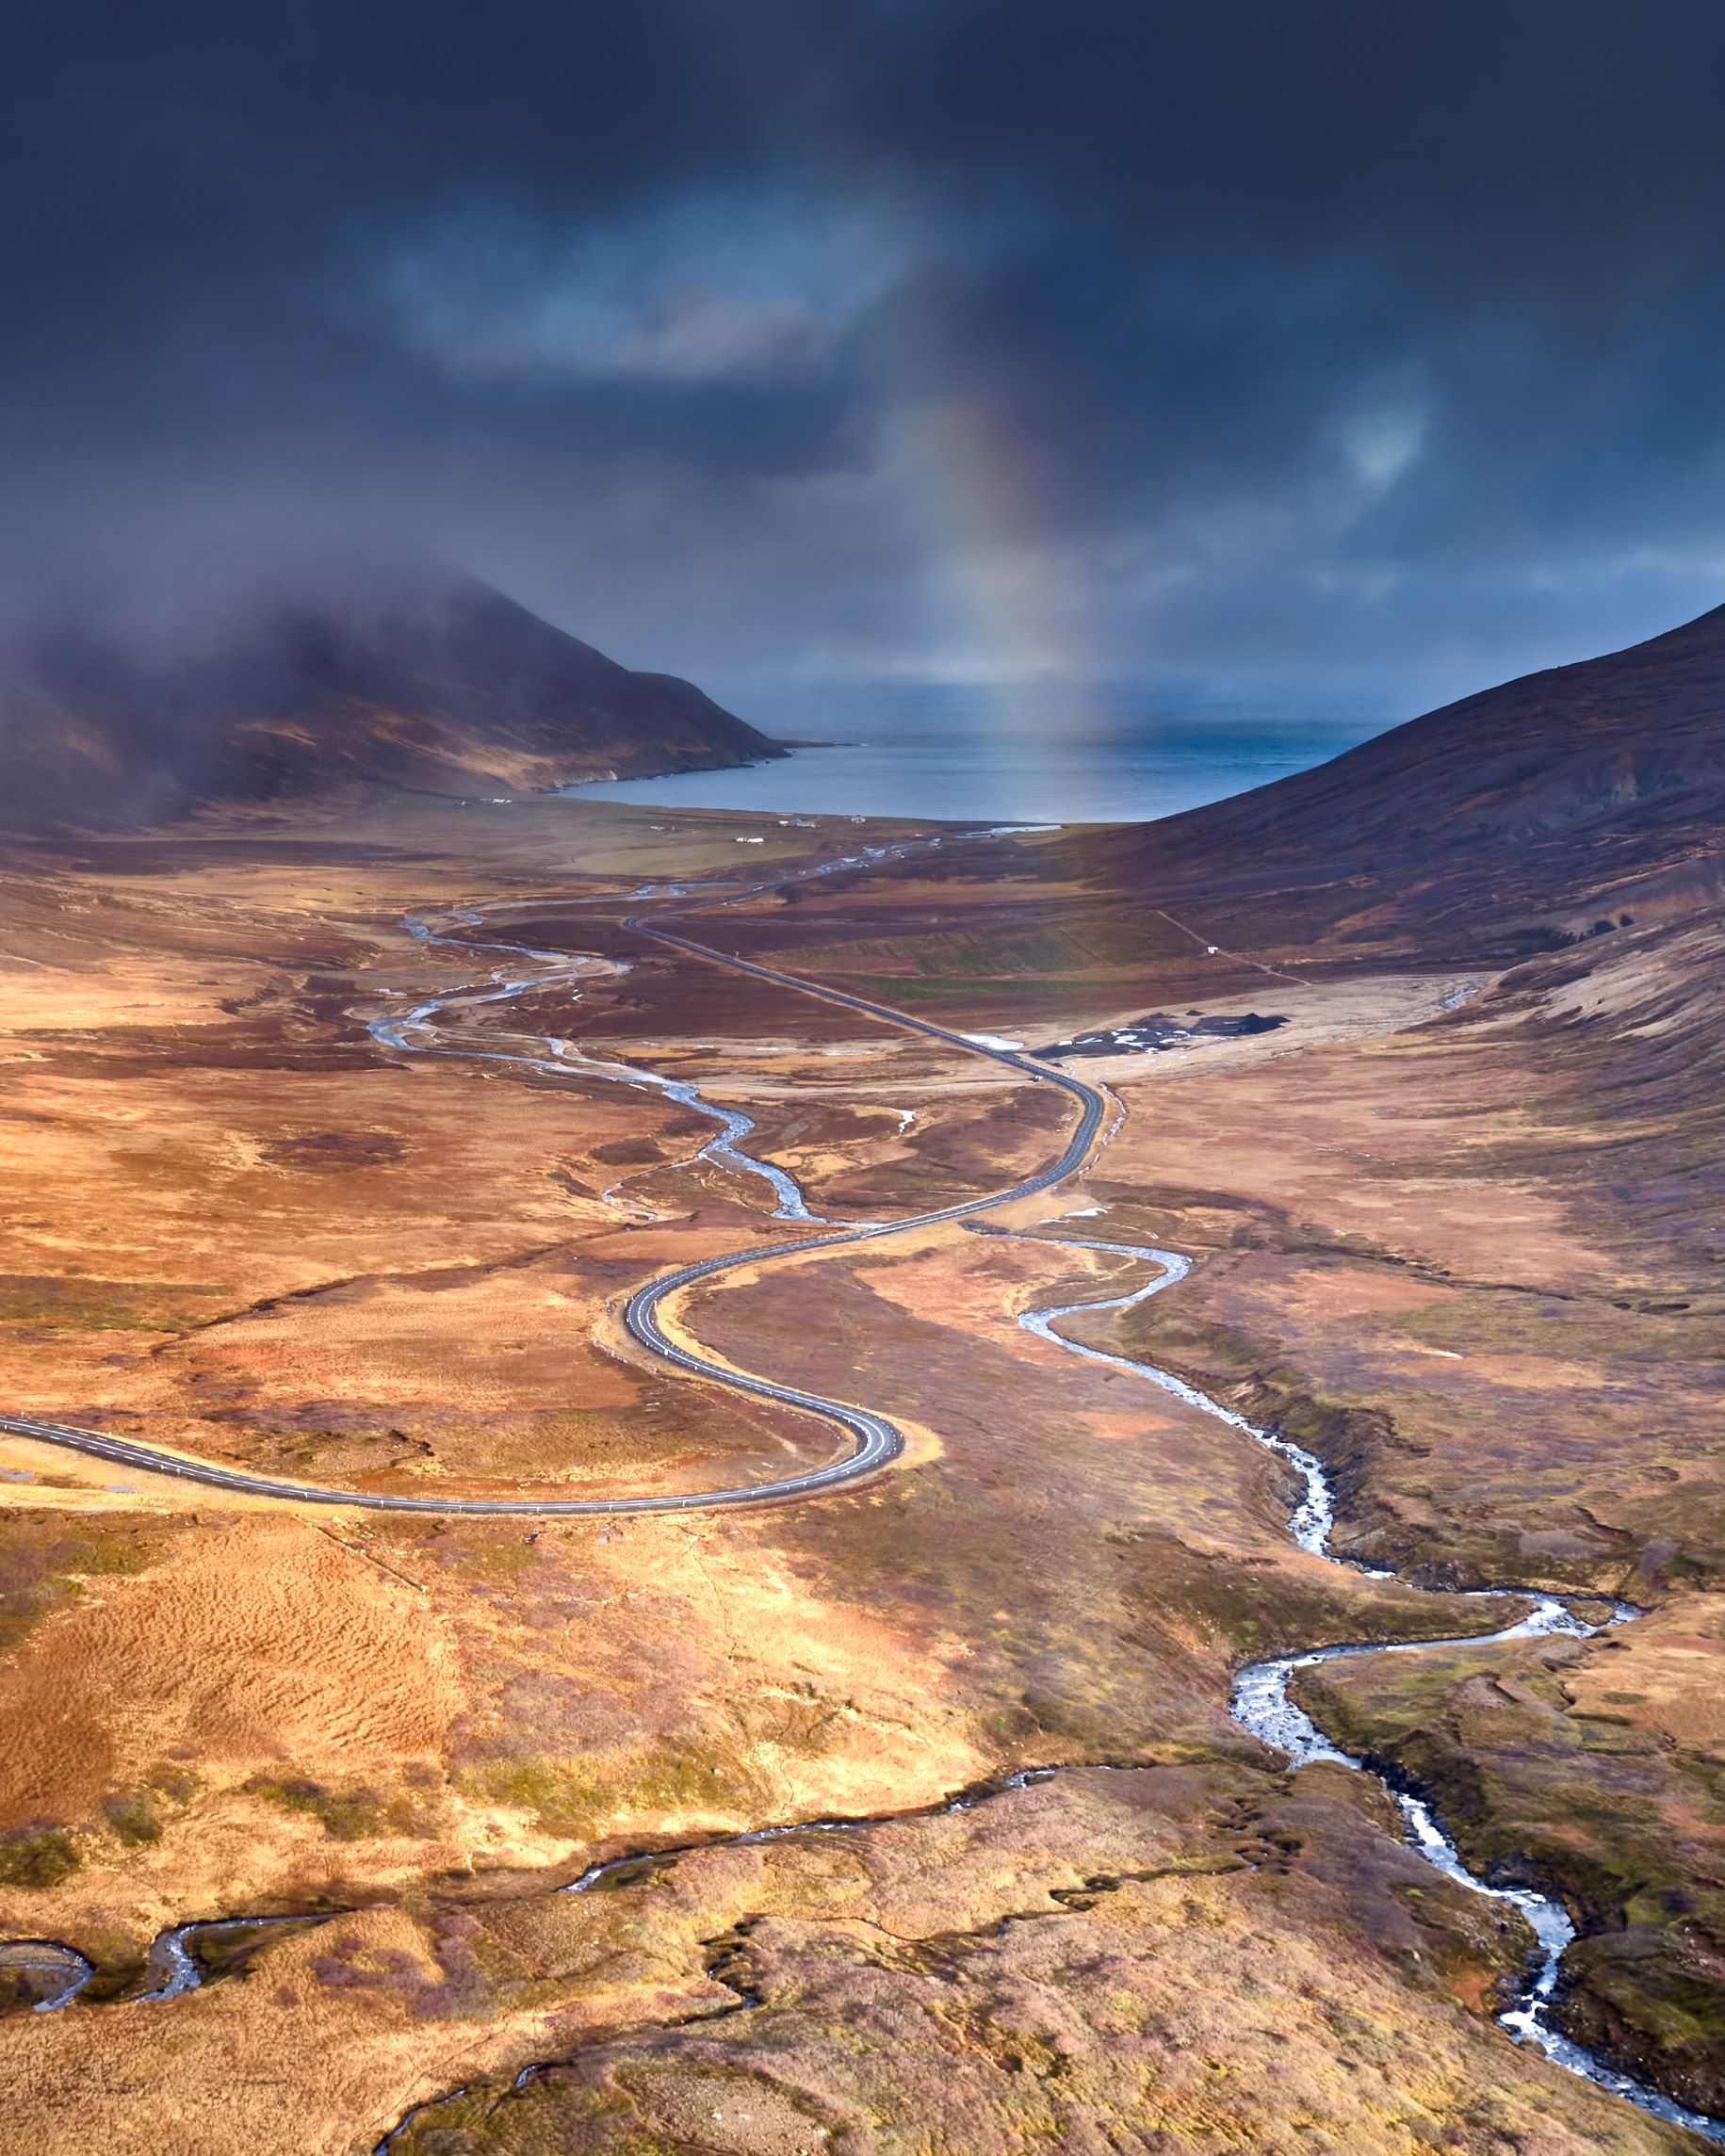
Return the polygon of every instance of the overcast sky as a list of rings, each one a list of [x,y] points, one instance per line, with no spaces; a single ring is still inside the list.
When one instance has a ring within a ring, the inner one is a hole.
[[[1646,635],[1725,598],[1725,16],[1716,0],[1446,0],[1445,6],[1145,0],[548,0],[59,4],[13,15],[1,89],[8,304],[0,354],[0,575],[12,606],[122,577],[135,604],[196,611],[235,580],[435,552],[468,564],[630,663],[684,671],[724,691],[795,675],[1148,674],[1227,695],[1269,687],[1309,704],[1369,694],[1402,713],[1501,675]]]

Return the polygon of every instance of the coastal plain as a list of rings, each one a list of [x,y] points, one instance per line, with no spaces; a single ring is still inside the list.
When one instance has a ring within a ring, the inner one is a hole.
[[[580,1062],[650,1069],[754,1120],[746,1143],[832,1221],[893,1220],[989,1194],[1059,1153],[1071,1110],[1054,1090],[937,1041],[652,944],[625,923],[675,896],[687,933],[964,1032],[1039,1046],[1157,1013],[1281,1016],[1276,1030],[1088,1062],[1126,1111],[1082,1176],[996,1213],[729,1273],[677,1298],[675,1324],[731,1364],[890,1415],[911,1444],[887,1474],[803,1504],[621,1519],[462,1519],[237,1498],[0,1436],[0,1931],[85,1954],[96,1977],[58,2012],[15,1970],[0,2030],[8,2143],[140,2156],[590,2151],[931,2156],[941,2150],[1660,2152],[1700,2145],[1505,2038],[1491,2011],[1529,1945],[1519,1921],[1425,1867],[1377,1784],[1333,1765],[1290,1773],[1229,1715],[1232,1672],[1265,1653],[1496,1629],[1521,1605],[1452,1593],[1505,1585],[1631,1599],[1651,1613],[1619,1634],[1359,1659],[1304,1681],[1326,1728],[1432,1788],[1470,1858],[1556,1882],[1587,1921],[1565,2021],[1690,2104],[1719,2108],[1721,1881],[1719,1301],[1709,1203],[1712,929],[1681,896],[1610,933],[1533,948],[1205,892],[1188,873],[1156,891],[1082,838],[380,793],[14,852],[6,895],[0,1387],[6,1407],[351,1492],[543,1499],[762,1483],[829,1456],[830,1430],[651,1362],[617,1321],[624,1298],[668,1267],[793,1237],[768,1182],[704,1155],[711,1118]],[[1174,1372],[1317,1452],[1343,1494],[1337,1546],[1400,1578],[1327,1565],[1289,1538],[1294,1476],[1253,1439],[1125,1370],[1078,1359],[1018,1323],[1024,1311],[1120,1296],[1145,1266],[1073,1245],[1115,1241],[1189,1254],[1191,1276],[1131,1310],[1066,1320],[1068,1336]],[[199,1988],[151,2000],[150,1942],[170,1924],[301,1917],[208,1937]],[[437,997],[436,1052],[394,1048],[374,1028]],[[739,1844],[751,1830],[822,1821],[836,1830]],[[600,1861],[643,1859],[569,1894]]]

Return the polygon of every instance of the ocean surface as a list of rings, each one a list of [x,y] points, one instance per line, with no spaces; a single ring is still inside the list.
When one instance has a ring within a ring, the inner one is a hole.
[[[833,743],[798,749],[789,758],[740,769],[591,785],[570,789],[581,795],[656,804],[805,813],[1057,823],[1150,819],[1235,794],[1325,761],[1408,715],[1363,708],[1318,710],[1190,700],[1131,687],[1016,693],[1009,712],[993,686],[891,683],[752,692],[729,705],[772,738]]]

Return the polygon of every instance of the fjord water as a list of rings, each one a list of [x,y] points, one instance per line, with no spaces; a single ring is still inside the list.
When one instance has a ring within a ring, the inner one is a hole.
[[[1202,700],[1132,684],[1015,689],[1008,698],[997,685],[895,682],[757,689],[732,699],[740,713],[773,738],[833,744],[796,750],[789,758],[751,766],[576,787],[574,793],[668,806],[990,821],[1068,822],[1149,819],[1233,795],[1323,762],[1406,716],[1374,705]]]

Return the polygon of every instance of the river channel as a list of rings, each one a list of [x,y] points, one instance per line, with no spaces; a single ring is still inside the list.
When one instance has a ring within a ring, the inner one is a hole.
[[[970,1217],[1050,1187],[1084,1167],[1118,1102],[1090,1082],[887,1008],[734,957],[664,930],[665,908],[626,924],[684,951],[920,1032],[1071,1094],[1081,1104],[1080,1125],[1053,1164],[1005,1191],[896,1223],[836,1224],[821,1219],[791,1175],[744,1149],[755,1124],[743,1110],[709,1100],[692,1084],[637,1064],[590,1057],[571,1039],[535,1036],[516,1047],[484,1046],[442,1018],[561,987],[578,1000],[581,981],[613,970],[613,963],[457,932],[484,930],[483,913],[468,909],[403,923],[415,941],[501,954],[489,983],[470,983],[369,1020],[373,1039],[393,1054],[487,1060],[659,1091],[719,1126],[696,1157],[772,1191],[775,1218],[823,1232],[683,1269],[635,1292],[625,1310],[637,1341],[691,1372],[800,1409],[849,1431],[855,1446],[842,1460],[771,1484],[664,1498],[550,1501],[427,1500],[322,1491],[250,1477],[270,1494],[393,1509],[545,1513],[674,1510],[802,1497],[889,1464],[903,1447],[894,1426],[874,1413],[709,1364],[659,1329],[654,1311],[670,1289],[724,1269],[949,1221],[1144,1267],[1147,1276],[1120,1294],[1023,1312],[1018,1322],[1044,1340],[1160,1387],[1268,1450],[1296,1481],[1289,1531],[1300,1547],[1329,1563],[1369,1572],[1331,1552],[1335,1498],[1322,1462],[1273,1430],[1259,1427],[1171,1373],[1071,1338],[1059,1324],[1082,1313],[1125,1310],[1185,1278],[1192,1261],[1179,1252],[1059,1232],[1059,1220],[1024,1232],[985,1227]],[[1456,1884],[1519,1910],[1536,1940],[1522,1980],[1497,2018],[1515,2040],[1534,2044],[1558,2065],[1667,2122],[1725,2147],[1725,2122],[1689,2110],[1562,2034],[1552,2019],[1575,1924],[1560,1900],[1526,1887],[1495,1887],[1473,1873],[1425,1799],[1383,1782],[1403,1819],[1407,1843]],[[1326,1760],[1369,1775],[1368,1764],[1336,1747],[1289,1694],[1295,1672],[1333,1659],[1459,1645],[1488,1647],[1542,1634],[1595,1632],[1562,1598],[1512,1584],[1489,1592],[1526,1599],[1526,1611],[1492,1634],[1332,1645],[1255,1662],[1238,1671],[1229,1706],[1237,1723],[1296,1767]],[[894,1813],[871,1818],[792,1821],[679,1848],[648,1848],[596,1863],[561,1891],[575,1894],[627,1889],[699,1850],[815,1836],[865,1834]],[[191,1949],[201,1936],[272,1920],[231,1918],[169,1927],[151,1945],[152,1988],[134,2002],[162,2005],[198,1988],[203,1975]],[[62,1970],[64,1979],[38,2002],[38,2012],[60,2011],[75,2001],[94,1971],[73,1949],[47,1940],[0,1941],[0,1966]],[[959,1812],[1067,1770],[1052,1765],[1024,1770],[923,1809]],[[91,1434],[0,1416],[0,1425],[87,1451],[121,1442]],[[461,2090],[416,2103],[377,2146],[384,2156],[412,2122]],[[1628,1624],[1638,1613],[1619,1603],[1604,1623]],[[148,1447],[132,1447],[143,1466],[160,1465]],[[523,2068],[518,2086],[559,2061]],[[696,896],[680,888],[663,895],[685,902]]]
[[[1656,2116],[1725,2147],[1725,2122],[1693,2111],[1624,2072],[1557,2029],[1551,2016],[1561,1987],[1563,1955],[1577,1933],[1562,1901],[1526,1887],[1495,1887],[1470,1871],[1427,1801],[1375,1775],[1403,1818],[1407,1843],[1447,1877],[1476,1894],[1513,1906],[1528,1923],[1535,1942],[1519,1986],[1499,2009],[1498,2020],[1516,2041],[1535,2043],[1554,2063]],[[1329,1547],[1335,1520],[1334,1494],[1318,1457],[1221,1404],[1171,1372],[1090,1346],[1061,1332],[1060,1321],[1085,1313],[1126,1310],[1188,1276],[1191,1259],[1161,1248],[1050,1232],[1052,1223],[1018,1238],[1137,1263],[1148,1276],[1123,1294],[1025,1311],[1021,1326],[1067,1352],[1149,1382],[1251,1438],[1294,1471],[1298,1490],[1288,1522],[1294,1542],[1324,1561],[1377,1578],[1393,1574],[1336,1557]],[[1603,1627],[1581,1619],[1563,1599],[1536,1590],[1509,1587],[1457,1595],[1464,1600],[1522,1596],[1530,1606],[1515,1621],[1494,1632],[1386,1644],[1349,1643],[1250,1663],[1238,1671],[1229,1705],[1238,1724],[1297,1767],[1322,1760],[1371,1775],[1367,1763],[1335,1746],[1289,1694],[1295,1672],[1334,1659],[1458,1645],[1486,1648],[1544,1634],[1588,1636]],[[703,1848],[752,1846],[790,1838],[867,1833],[879,1818],[789,1822],[685,1847],[629,1853],[594,1865],[561,1891],[574,1893],[627,1889]],[[746,1116],[706,1100],[693,1086],[679,1085],[672,1096],[722,1121],[722,1130],[699,1154],[741,1174],[763,1175],[781,1200],[777,1218],[819,1220],[791,1178],[740,1149],[738,1142],[754,1127]],[[963,1791],[934,1810],[963,1811],[1030,1782],[1055,1778],[1064,1769],[1047,1766],[1020,1772],[985,1789]],[[630,1066],[600,1066],[584,1058],[586,1067],[670,1092],[670,1080]],[[1618,1603],[1605,1624],[1628,1624],[1639,1613]],[[553,954],[493,945],[529,957],[570,965]],[[378,2146],[377,2156],[385,2156],[408,2118]],[[422,1005],[409,1024],[424,1028],[433,1012]],[[560,1062],[578,1052],[561,1041],[550,1045]],[[537,2064],[522,2070],[517,2087],[545,2069]],[[498,986],[485,999],[501,999],[522,989]],[[409,1047],[414,1042],[398,1032],[391,1045]],[[1010,1232],[970,1223],[979,1234]],[[707,947],[691,944],[703,956],[723,957]],[[415,933],[431,934],[429,923],[414,923]]]

